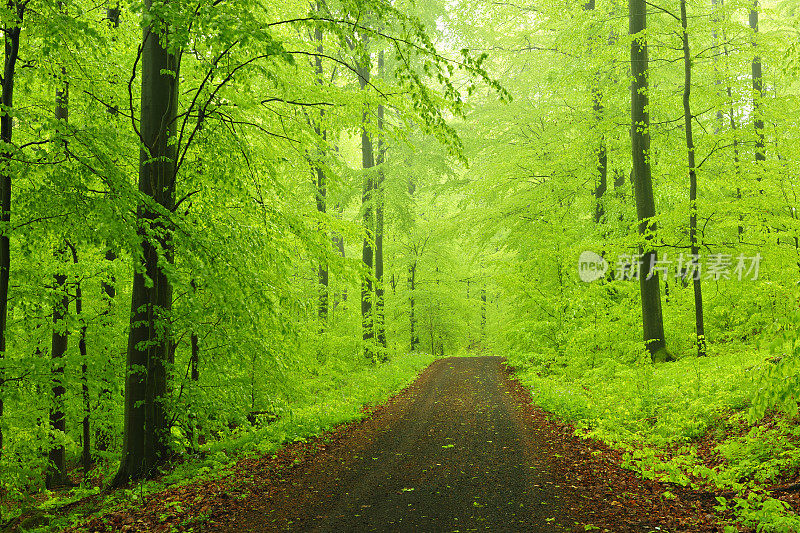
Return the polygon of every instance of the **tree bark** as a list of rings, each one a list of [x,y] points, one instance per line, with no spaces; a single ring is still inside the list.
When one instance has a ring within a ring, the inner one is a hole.
[[[172,306],[172,288],[163,265],[172,262],[172,227],[167,217],[175,208],[176,147],[172,140],[175,136],[179,70],[177,56],[167,49],[168,23],[161,21],[144,28],[142,51],[141,135],[143,144],[140,154],[139,181],[140,203],[137,210],[141,243],[140,255],[136,254],[132,292],[131,319],[126,361],[127,373],[125,384],[125,423],[121,466],[112,484],[119,486],[131,480],[152,476],[169,456],[168,422],[164,403],[167,390],[167,370],[171,355],[170,317]],[[145,0],[145,10],[150,12],[153,0]],[[161,27],[164,35],[153,33],[153,27]]]
[[[50,427],[55,439],[66,430],[64,406],[65,387],[63,382],[64,376],[64,357],[66,353],[68,344],[68,334],[66,321],[69,304],[69,296],[66,290],[66,274],[56,273],[54,277],[54,295],[52,316],[53,328],[52,334],[51,355],[52,405],[50,411]],[[54,444],[49,449],[48,458],[49,462],[44,483],[49,490],[67,484],[64,446]],[[63,259],[63,254],[65,250],[61,249],[54,254],[59,260]]]
[[[599,224],[603,218],[604,214],[604,207],[602,201],[603,196],[607,189],[607,153],[605,140],[603,135],[600,135],[599,144],[595,153],[596,157],[596,166],[598,173],[598,181],[594,189],[595,205],[594,220],[595,224]],[[598,124],[601,122],[604,108],[602,100],[602,91],[596,80],[592,90],[592,100],[595,119]],[[594,11],[595,7],[595,0],[589,0],[584,6],[584,10],[589,11]]]
[[[2,421],[4,411],[6,338],[10,269],[10,228],[12,183],[10,167],[13,155],[9,150],[3,150],[0,154],[0,223],[4,229],[0,234],[0,422]],[[4,65],[0,101],[4,109],[10,110],[0,115],[0,139],[7,148],[11,146],[13,131],[13,121],[9,111],[13,108],[13,94],[15,86],[15,72],[17,60],[19,55],[21,26],[24,16],[26,3],[15,0],[8,0],[6,4],[10,12],[15,13],[18,19],[4,28]],[[3,440],[2,423],[0,423],[0,459],[1,461],[4,447]]]
[[[113,411],[112,382],[108,375],[113,372],[114,363],[112,347],[106,345],[103,349],[100,372],[100,390],[97,407],[103,414],[97,418],[104,420],[110,418]],[[115,280],[113,274],[110,279],[101,281],[101,295],[107,307],[102,312],[102,319],[101,323],[103,328],[110,328],[114,325],[112,313],[116,295]],[[112,436],[102,423],[97,425],[95,434],[96,449],[103,452],[108,450],[111,442]],[[116,260],[116,254],[110,249],[105,252],[105,260],[111,262]]]
[[[631,44],[631,67],[633,79],[631,86],[631,133],[634,189],[640,233],[648,247],[640,246],[642,259],[639,277],[642,308],[643,338],[645,345],[654,361],[666,360],[671,358],[666,348],[663,325],[659,278],[657,272],[651,269],[657,259],[657,251],[653,249],[655,233],[657,229],[655,221],[655,209],[650,162],[650,124],[648,108],[648,55],[646,31],[646,0],[629,0],[629,34],[635,36]]]
[[[686,0],[680,0],[681,21],[682,29],[682,44],[684,59],[684,86],[683,99],[685,134],[690,186],[689,202],[690,208],[690,219],[689,223],[692,260],[695,264],[699,253],[697,238],[697,174],[692,124],[693,117],[690,103],[692,72],[692,62],[689,43]],[[704,332],[703,302],[700,271],[697,264],[692,270],[695,307],[696,339],[698,356],[706,356],[706,344]]]
[[[751,72],[753,96],[753,115],[754,119],[753,123],[756,136],[755,155],[755,161],[760,162],[765,161],[765,153],[764,122],[761,108],[761,104],[763,96],[763,82],[761,57],[756,53],[753,58],[751,66]],[[754,0],[752,9],[749,14],[749,23],[750,27],[753,31],[753,46],[756,51],[758,46],[757,39],[757,35],[759,31],[759,10],[758,0]],[[760,182],[762,169],[758,168],[757,180]]]
[[[374,180],[370,169],[374,167],[374,154],[372,141],[367,130],[368,116],[368,111],[365,107],[362,120],[361,142],[362,158],[362,167],[365,171],[362,193],[363,222],[365,233],[362,248],[362,259],[365,269],[365,275],[362,281],[361,294],[362,337],[364,345],[364,354],[367,359],[374,360],[374,326],[372,305],[373,289],[373,258],[374,222],[373,210],[374,188]],[[365,90],[370,78],[370,58],[366,52],[359,69],[359,78],[361,89]]]
[[[80,325],[79,336],[79,350],[81,357],[81,383],[84,412],[82,423],[82,465],[85,479],[92,465],[91,452],[91,441],[90,422],[91,406],[89,393],[88,360],[86,340],[87,326],[83,310],[82,288],[80,278],[75,281],[75,311]],[[78,265],[78,259],[77,248],[71,243],[67,242],[72,254],[73,264]]]
[[[191,381],[195,386],[195,391],[199,380],[199,363],[200,351],[198,334],[196,330],[192,329],[190,340],[191,345],[190,368],[190,377]],[[188,439],[192,450],[196,450],[196,438],[197,434],[196,427],[197,426],[196,417],[197,405],[190,405],[190,409]],[[193,291],[197,292],[197,286],[195,280],[191,279],[191,287]]]
[[[482,345],[485,341],[486,337],[487,309],[487,296],[485,284],[481,287],[481,339]]]
[[[328,313],[329,303],[329,270],[325,259],[321,259],[318,269],[319,297],[318,308],[318,314],[320,321],[320,332],[324,331]],[[315,193],[316,205],[318,212],[324,214],[327,208],[327,181],[324,171],[318,163],[315,170],[316,176],[316,189]],[[323,81],[323,72],[322,55],[324,51],[322,29],[317,27],[314,34],[317,45],[317,54],[315,58],[315,68],[317,76],[317,83],[322,87]],[[321,137],[324,142],[327,138],[327,132],[318,125],[314,127],[316,135]],[[324,117],[324,109],[320,107],[320,125]],[[320,3],[317,3],[317,12],[321,11]]]
[[[419,337],[416,328],[417,321],[415,315],[415,295],[416,273],[417,264],[416,259],[409,264],[408,271],[409,292],[410,292],[409,300],[410,334],[410,351],[414,352],[419,344]]]

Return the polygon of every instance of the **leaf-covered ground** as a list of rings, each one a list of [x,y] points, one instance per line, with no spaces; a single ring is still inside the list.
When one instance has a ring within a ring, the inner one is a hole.
[[[621,467],[621,454],[596,441],[577,438],[571,426],[555,421],[531,403],[529,393],[513,377],[499,357],[441,359],[426,369],[417,381],[389,401],[374,409],[370,416],[306,442],[295,443],[274,454],[241,460],[229,474],[216,480],[170,489],[149,497],[138,511],[123,510],[88,523],[74,531],[278,531],[283,530],[355,531],[472,530],[515,531],[706,532],[723,530],[713,494],[647,480]]]

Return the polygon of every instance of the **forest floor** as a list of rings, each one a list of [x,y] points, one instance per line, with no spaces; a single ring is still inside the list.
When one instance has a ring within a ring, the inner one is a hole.
[[[637,532],[722,532],[714,495],[645,479],[621,466],[622,454],[601,443],[576,437],[572,426],[556,421],[531,403],[530,396],[499,357],[456,357],[437,360],[410,386],[384,404],[374,408],[369,416],[310,440],[289,445],[275,454],[241,460],[231,475],[214,481],[178,487],[153,495],[135,514],[128,510],[98,518],[75,530],[86,531],[169,531],[184,530],[226,532],[261,531],[515,531],[538,532],[581,531]]]

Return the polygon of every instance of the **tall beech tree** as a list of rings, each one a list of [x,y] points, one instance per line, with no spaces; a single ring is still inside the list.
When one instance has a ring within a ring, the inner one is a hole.
[[[64,381],[65,366],[64,359],[67,351],[69,334],[67,321],[70,299],[67,290],[67,276],[62,272],[58,272],[54,275],[52,316],[53,324],[51,348],[51,365],[53,403],[50,409],[50,428],[54,441],[48,454],[49,463],[45,481],[46,487],[53,488],[67,483],[66,460],[63,439],[66,432],[65,401],[64,397],[66,392]],[[66,80],[61,80],[62,85],[56,92],[55,118],[58,123],[57,133],[66,134],[69,110],[69,86]],[[66,243],[62,242],[56,255],[59,268],[63,271],[65,265]],[[65,76],[65,69],[61,68],[61,75]],[[62,8],[61,1],[57,5]]]
[[[172,225],[170,218],[175,205],[177,149],[175,144],[179,73],[178,54],[170,40],[170,25],[154,7],[153,0],[145,0],[143,6],[150,22],[144,27],[141,51],[141,96],[139,186],[140,197],[136,218],[139,225],[140,248],[134,251],[134,274],[132,292],[130,331],[127,350],[125,393],[125,411],[122,461],[113,485],[153,475],[158,467],[167,461],[169,453],[169,421],[166,409],[167,373],[172,353],[170,326],[172,303],[172,285],[167,273],[173,260]]]
[[[375,181],[372,170],[375,164],[373,143],[368,128],[370,114],[368,106],[365,102],[362,118],[361,143],[362,169],[364,170],[361,203],[364,232],[364,237],[362,245],[362,258],[364,273],[361,288],[361,312],[362,338],[364,345],[364,354],[367,359],[374,359],[376,355],[374,347],[374,312],[373,308],[374,292],[373,286],[374,270],[374,255],[373,248],[375,233],[374,207]],[[368,53],[365,49],[358,68],[359,84],[363,92],[370,82],[371,61]],[[362,40],[365,47],[367,46],[367,37]]]
[[[11,225],[12,163],[14,155],[11,149],[14,126],[13,116],[16,68],[20,50],[20,42],[23,19],[28,1],[8,0],[3,8],[7,11],[4,19],[9,21],[3,29],[4,37],[4,65],[2,78],[0,82],[2,110],[0,110],[0,139],[4,144],[0,152],[0,222],[2,226],[0,230],[0,461],[3,454],[3,433],[2,426],[4,410],[4,392],[7,376],[5,368],[10,268],[11,268],[10,239]]]
[[[663,323],[659,276],[655,268],[658,255],[654,247],[657,228],[655,220],[656,213],[651,172],[651,161],[649,103],[649,84],[648,75],[649,65],[647,39],[647,4],[645,0],[629,0],[629,33],[633,38],[630,51],[632,79],[631,88],[631,138],[634,188],[639,228],[644,243],[640,246],[641,266],[639,274],[644,342],[654,361],[663,361],[671,358],[666,346]]]
[[[318,278],[320,289],[318,308],[318,315],[321,323],[320,328],[324,330],[329,308],[329,270],[326,259],[322,259],[318,268]],[[327,210],[327,177],[320,161],[315,165],[316,182],[315,187],[315,199],[317,210],[320,214],[325,214]],[[314,29],[314,39],[317,44],[314,62],[318,85],[323,86],[324,80],[323,61],[324,49],[322,28],[318,26]],[[324,107],[319,109],[319,124],[314,126],[315,133],[323,142],[327,141],[327,131],[323,129],[322,124],[325,114]],[[321,13],[321,7],[318,2],[316,8],[317,13]]]

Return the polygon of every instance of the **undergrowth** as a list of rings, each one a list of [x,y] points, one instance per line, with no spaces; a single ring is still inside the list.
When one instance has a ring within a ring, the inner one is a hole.
[[[726,345],[722,348],[711,348],[708,358],[684,357],[673,363],[653,364],[645,351],[633,358],[633,364],[602,358],[581,358],[559,365],[542,365],[537,358],[521,356],[510,358],[523,384],[529,388],[537,404],[574,424],[581,435],[597,438],[624,451],[624,466],[638,471],[643,477],[687,485],[700,489],[737,495],[719,499],[719,511],[732,510],[741,523],[765,532],[800,532],[800,521],[786,502],[771,496],[769,489],[779,483],[796,480],[800,469],[800,428],[795,419],[797,411],[792,387],[787,390],[786,383],[797,378],[798,354],[774,356],[774,351],[767,352],[741,346]]]
[[[219,438],[199,447],[195,453],[187,455],[168,472],[156,479],[141,482],[130,487],[101,494],[99,487],[80,487],[60,493],[50,493],[44,501],[30,502],[27,508],[17,510],[17,515],[24,513],[22,522],[16,521],[20,530],[35,532],[51,531],[72,526],[95,516],[123,508],[135,509],[142,504],[147,496],[170,486],[192,483],[229,476],[233,464],[247,454],[268,454],[289,443],[305,440],[341,424],[363,418],[365,406],[381,403],[413,381],[418,374],[434,360],[433,356],[416,353],[395,355],[387,362],[376,365],[365,363],[355,366],[334,360],[314,370],[295,391],[295,400],[278,407],[278,418],[271,423],[257,427],[242,425],[230,430]],[[106,466],[110,473],[116,465],[111,464]],[[85,505],[75,504],[85,499]]]

